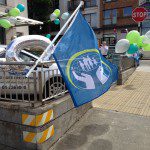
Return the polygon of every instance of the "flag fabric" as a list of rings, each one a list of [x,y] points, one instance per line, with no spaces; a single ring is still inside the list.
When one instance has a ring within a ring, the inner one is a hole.
[[[69,92],[71,96],[75,106],[77,107],[86,103],[87,103],[100,96],[108,90],[113,82],[117,80],[118,74],[118,70],[116,66],[104,58],[100,53],[96,37],[93,30],[91,28],[85,19],[82,15],[80,11],[79,11],[74,19],[70,25],[70,26],[64,35],[61,39],[56,46],[56,48],[53,54],[53,56],[57,64],[63,78],[65,82]]]

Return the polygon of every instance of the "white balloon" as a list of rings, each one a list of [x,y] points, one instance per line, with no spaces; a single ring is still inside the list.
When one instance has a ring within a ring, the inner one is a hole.
[[[53,12],[50,16],[50,20],[53,21],[57,18],[56,14],[54,13]]]
[[[68,19],[69,15],[69,14],[70,13],[66,12],[62,14],[61,18],[64,20]]]
[[[118,53],[123,53],[127,51],[129,49],[130,45],[130,44],[129,40],[125,39],[122,39],[118,41],[115,47],[115,52]]]
[[[145,35],[150,39],[150,29]]]
[[[145,35],[142,42],[145,44],[150,44],[150,38],[149,38]]]

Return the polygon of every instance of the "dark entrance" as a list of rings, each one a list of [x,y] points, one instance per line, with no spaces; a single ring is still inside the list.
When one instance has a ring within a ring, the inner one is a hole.
[[[0,44],[6,44],[5,39],[5,29],[1,27],[0,28]]]
[[[100,42],[105,41],[107,42],[107,45],[115,45],[116,44],[116,40],[115,35],[103,35],[102,41]]]

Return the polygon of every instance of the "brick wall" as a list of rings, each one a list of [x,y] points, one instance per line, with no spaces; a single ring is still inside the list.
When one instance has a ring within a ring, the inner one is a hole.
[[[103,2],[103,0],[100,0],[101,4],[100,7],[101,5],[101,10],[100,8],[101,13],[101,17],[100,21],[101,23],[101,27],[103,27],[103,11],[106,10],[113,9],[117,9],[117,26],[132,25],[132,24],[135,25],[137,24],[133,21],[131,16],[129,17],[124,17],[123,14],[123,8],[126,7],[132,7],[133,9],[137,7],[138,7],[138,0],[118,0],[111,2]]]

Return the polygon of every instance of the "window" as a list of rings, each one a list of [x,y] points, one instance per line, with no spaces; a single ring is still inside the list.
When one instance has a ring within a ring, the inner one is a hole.
[[[0,4],[4,4],[2,5],[6,4],[6,0],[0,0]]]
[[[59,0],[54,0],[53,2],[52,0],[53,8],[54,9],[60,8],[59,7]]]
[[[85,0],[84,4],[85,3],[84,7],[85,5],[85,8],[92,7],[96,6],[97,4],[97,0]]]
[[[68,10],[70,11],[75,10],[78,6],[80,2],[80,0],[71,0],[73,1],[68,1]]]
[[[113,2],[118,0],[104,0],[104,2]]]
[[[95,13],[91,13],[93,14],[88,14],[84,15],[84,16],[87,21],[91,26],[92,27],[96,28],[97,26],[97,14]]]
[[[104,0],[104,2],[111,2],[113,0]]]
[[[125,7],[127,8],[123,8],[123,16],[131,16],[132,14],[132,7]]]
[[[149,31],[150,27],[150,19],[148,20],[144,20],[146,21],[142,22],[142,34],[145,34]]]
[[[146,20],[142,22],[142,27],[145,27],[150,28],[150,19],[148,20]]]
[[[91,24],[91,18],[90,14],[86,14],[88,15],[84,15],[85,18],[88,23]]]
[[[117,9],[111,9],[113,10],[108,10],[104,11],[104,25],[109,25],[118,23],[117,22]]]

